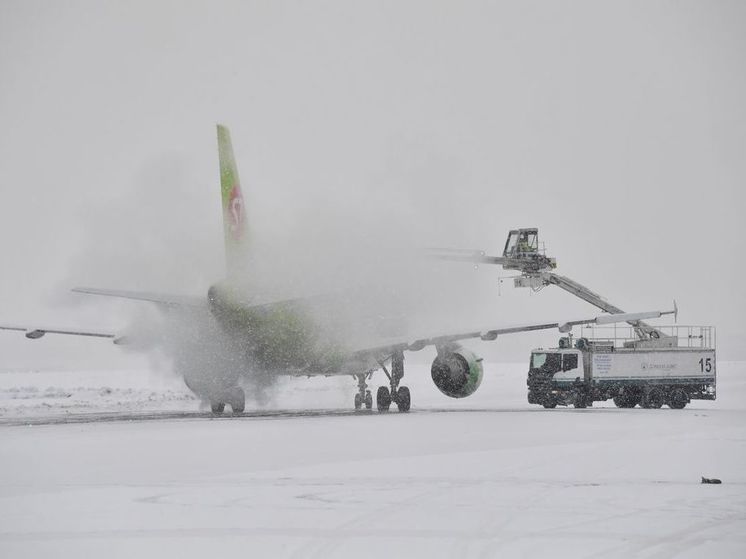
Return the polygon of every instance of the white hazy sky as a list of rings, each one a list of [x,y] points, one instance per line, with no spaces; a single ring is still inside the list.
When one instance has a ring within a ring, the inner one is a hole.
[[[230,124],[253,228],[295,244],[317,226],[376,227],[403,231],[420,244],[474,247],[500,252],[508,228],[536,225],[562,273],[590,286],[627,311],[657,309],[678,300],[681,322],[718,326],[720,359],[746,358],[746,296],[743,289],[746,246],[746,3],[738,1],[512,2],[331,2],[137,2],[0,0],[0,321],[118,326],[132,303],[80,302],[65,291],[74,284],[199,294],[224,273],[214,123]],[[117,348],[96,340],[46,339],[33,343],[14,333],[0,334],[0,366],[69,367],[129,363]],[[487,315],[496,325],[594,314],[593,308],[552,287],[535,296],[506,286],[497,296],[497,268],[474,271],[495,288],[474,315],[480,326]],[[524,359],[532,345],[554,343],[556,333],[498,339],[492,350],[507,359]]]

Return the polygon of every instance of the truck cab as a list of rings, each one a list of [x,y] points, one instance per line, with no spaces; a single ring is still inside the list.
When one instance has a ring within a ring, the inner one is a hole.
[[[535,349],[531,354],[527,384],[529,389],[528,402],[534,404],[540,404],[547,408],[553,408],[559,405],[574,405],[578,407],[586,407],[589,403],[585,389],[588,373],[583,353],[580,349],[572,348],[566,337],[560,340],[560,347],[555,349]]]

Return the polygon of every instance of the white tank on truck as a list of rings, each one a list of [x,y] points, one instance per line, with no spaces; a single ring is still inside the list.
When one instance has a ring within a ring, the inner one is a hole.
[[[528,375],[528,402],[550,408],[562,405],[583,408],[597,401],[613,400],[616,406],[622,408],[660,408],[664,405],[681,410],[693,399],[714,400],[716,396],[716,372],[715,329],[708,326],[667,326],[657,327],[660,336],[641,340],[635,328],[603,327],[594,326],[583,328],[583,336],[573,340],[572,336],[561,338],[558,348],[532,350]]]

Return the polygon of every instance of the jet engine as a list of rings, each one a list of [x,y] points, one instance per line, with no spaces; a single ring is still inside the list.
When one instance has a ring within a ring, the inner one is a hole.
[[[483,377],[482,359],[466,348],[458,346],[447,349],[438,348],[438,355],[433,362],[431,368],[431,376],[436,387],[445,395],[452,398],[461,398],[469,396],[475,392],[480,385]]]

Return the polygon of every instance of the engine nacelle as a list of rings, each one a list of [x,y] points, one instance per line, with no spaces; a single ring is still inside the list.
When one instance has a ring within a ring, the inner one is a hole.
[[[436,387],[445,395],[452,398],[461,398],[469,396],[475,392],[480,385],[483,377],[482,359],[468,349],[458,346],[452,349],[440,350],[431,367],[431,376]]]

